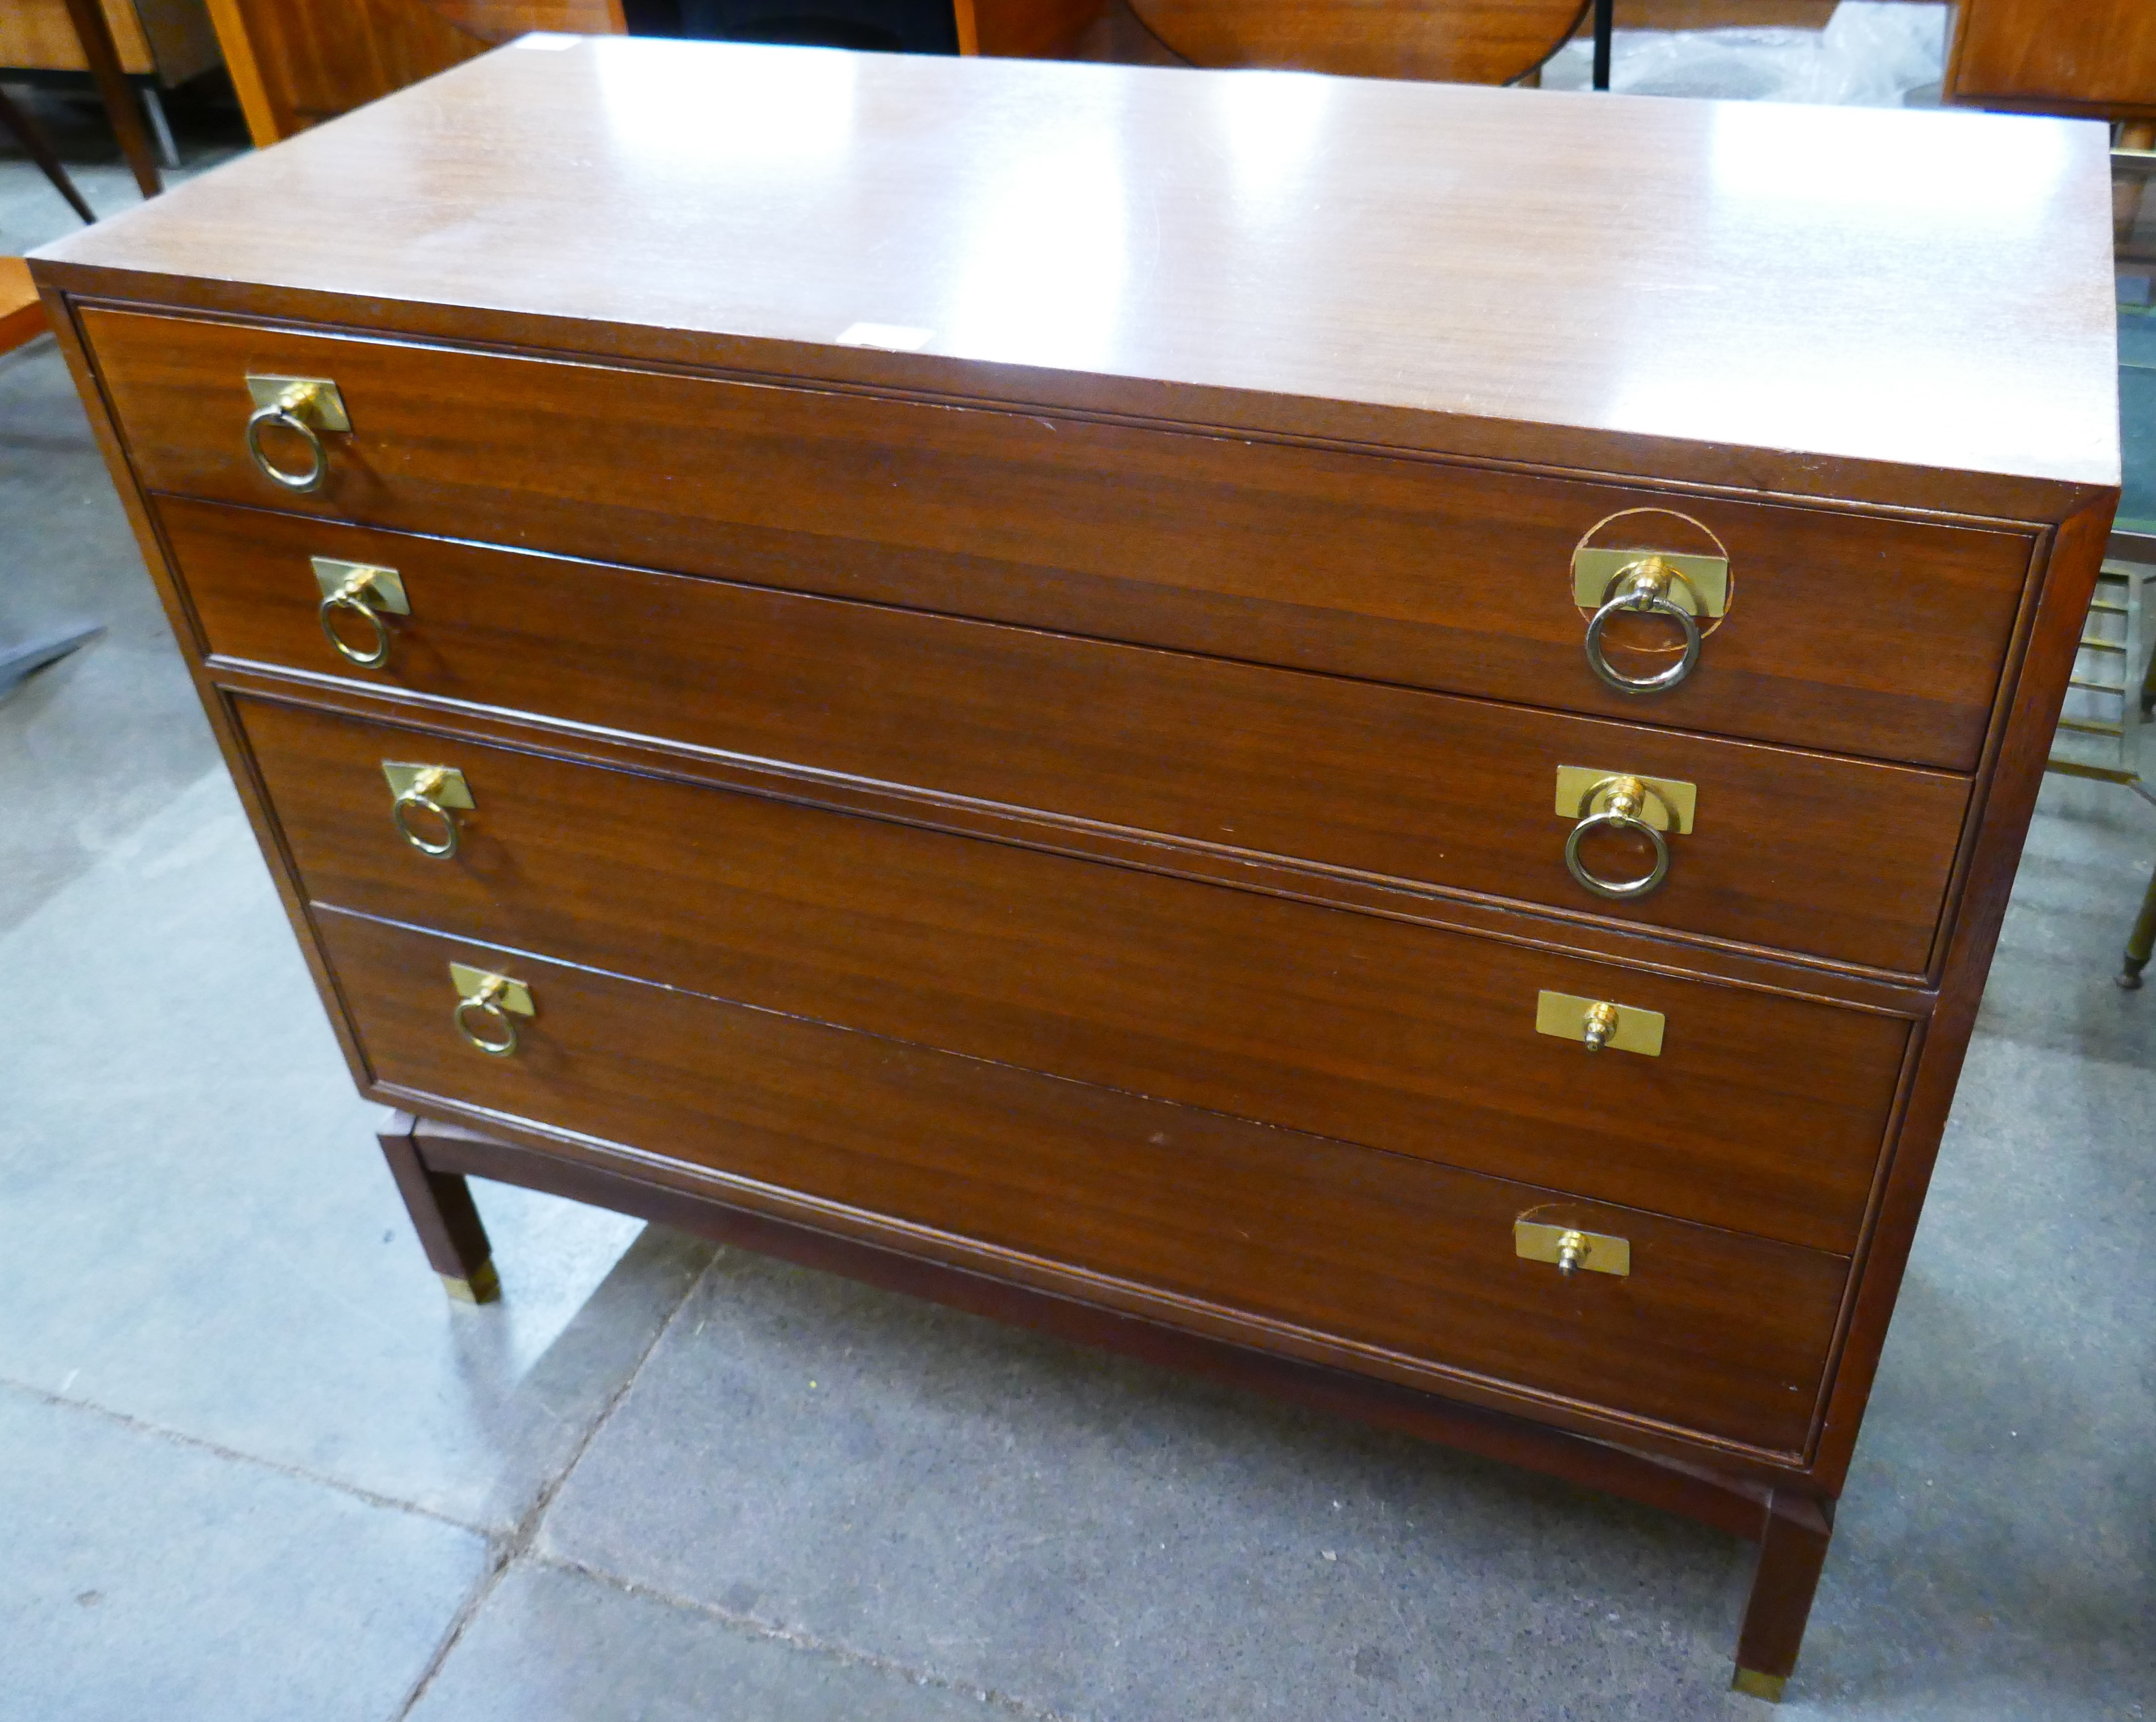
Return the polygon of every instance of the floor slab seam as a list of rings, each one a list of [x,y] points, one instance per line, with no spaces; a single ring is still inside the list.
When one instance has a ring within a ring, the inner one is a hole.
[[[10,1391],[58,1408],[85,1412],[140,1433],[303,1483],[321,1487],[372,1506],[404,1513],[495,1540],[486,1528],[414,1502],[385,1494],[341,1479],[238,1449],[86,1400],[41,1388],[7,1376],[0,1376],[0,1391]]]
[[[1045,1708],[1003,1691],[954,1679],[901,1661],[858,1650],[613,1572],[585,1561],[534,1549],[527,1556],[536,1565],[602,1584],[630,1596],[694,1614],[737,1632],[776,1643],[833,1661],[901,1678],[916,1684],[934,1687],[998,1708],[1007,1714],[1035,1722],[1081,1722],[1069,1713]]]
[[[488,1534],[490,1566],[447,1626],[432,1656],[393,1714],[394,1722],[403,1722],[423,1699],[472,1623],[519,1557],[531,1553],[547,1510],[579,1463],[631,1389],[654,1350],[680,1319],[711,1267],[708,1261],[686,1284],[673,1310],[654,1329],[648,1342],[552,1476],[543,1480],[526,1511],[506,1533]]]

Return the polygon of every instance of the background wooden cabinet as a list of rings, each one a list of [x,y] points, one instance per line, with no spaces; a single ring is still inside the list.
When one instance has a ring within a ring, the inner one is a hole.
[[[204,0],[102,0],[102,9],[110,25],[123,70],[135,75],[155,74],[167,88],[183,83],[218,64],[218,45]],[[86,71],[87,64],[63,0],[13,0],[0,8],[0,67],[34,70]]]
[[[624,29],[620,0],[209,0],[219,39],[255,144],[264,146],[481,54],[499,43],[532,30],[619,34]]]
[[[1943,90],[1948,101],[1984,107],[2120,118],[2156,119],[2156,4],[2141,0],[1959,0]]]

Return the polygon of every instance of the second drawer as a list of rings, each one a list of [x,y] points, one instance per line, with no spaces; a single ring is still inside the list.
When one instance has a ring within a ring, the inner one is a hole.
[[[1910,1029],[1904,1020],[1810,1001],[1659,975],[1352,912],[243,698],[235,703],[312,900],[905,1040],[1845,1253],[1856,1243]],[[456,766],[471,792],[454,857],[424,856],[393,828],[383,761]],[[1660,1053],[1603,1051],[1537,1030],[1543,991],[1666,1017]]]

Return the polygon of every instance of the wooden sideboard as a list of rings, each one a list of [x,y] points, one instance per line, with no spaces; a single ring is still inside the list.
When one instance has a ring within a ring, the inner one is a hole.
[[[2156,8],[2143,0],[2079,0],[2071,7],[2048,3],[2048,0],[1956,0],[1953,36],[1943,91],[1948,101],[1996,109],[2156,121]]]
[[[1761,1543],[1738,1680],[1773,1694],[1792,1668],[2118,495],[2106,163],[2100,131],[2051,120],[1568,97],[1399,84],[598,39],[504,49],[44,251],[33,266],[358,1084],[400,1110],[382,1142],[434,1263],[461,1295],[488,1296],[493,1275],[465,1174],[565,1192],[1491,1453],[1701,1518]]]

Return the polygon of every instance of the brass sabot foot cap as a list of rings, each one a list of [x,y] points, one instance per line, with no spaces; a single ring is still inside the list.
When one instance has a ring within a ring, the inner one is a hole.
[[[472,1304],[485,1304],[496,1300],[500,1295],[500,1283],[494,1265],[490,1262],[484,1263],[468,1279],[444,1274],[439,1277],[449,1295],[453,1300]]]
[[[1736,1668],[1732,1684],[1735,1691],[1778,1704],[1782,1700],[1788,1677],[1766,1673],[1741,1667]]]

